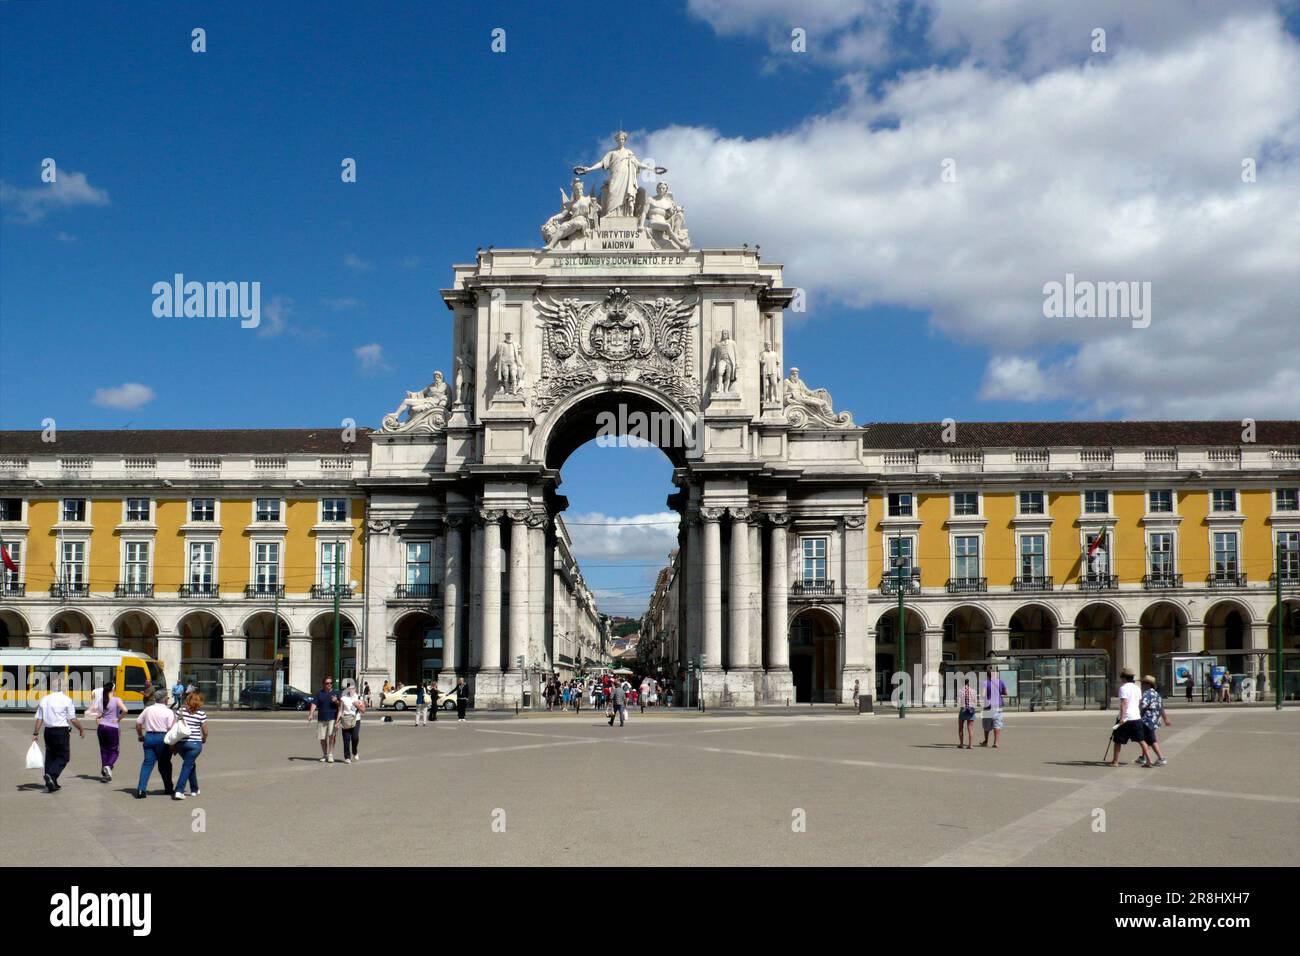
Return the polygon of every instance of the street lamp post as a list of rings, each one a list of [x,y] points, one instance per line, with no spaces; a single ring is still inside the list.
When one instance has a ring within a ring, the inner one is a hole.
[[[901,538],[897,538],[898,544],[893,562],[898,596],[898,637],[900,672],[902,676],[900,683],[901,692],[898,713],[900,719],[906,717],[906,703],[908,694],[906,660],[906,626],[903,577],[906,561],[901,552]]]

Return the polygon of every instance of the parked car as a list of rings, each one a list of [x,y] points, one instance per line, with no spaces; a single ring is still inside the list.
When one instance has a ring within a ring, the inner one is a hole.
[[[405,685],[384,694],[381,710],[390,708],[402,711],[415,708],[418,685]],[[456,706],[456,695],[445,693],[438,690],[438,708],[446,710],[454,710]]]
[[[267,680],[258,680],[247,685],[240,691],[239,706],[266,709],[271,707],[274,690],[272,682]],[[279,707],[305,711],[309,708],[314,695],[286,684],[284,685]]]

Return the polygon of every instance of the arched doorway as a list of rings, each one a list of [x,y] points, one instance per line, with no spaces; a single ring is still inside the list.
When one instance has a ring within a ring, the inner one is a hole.
[[[433,615],[422,611],[414,611],[403,616],[394,624],[395,648],[396,653],[394,674],[398,684],[410,683],[434,679],[443,668],[443,631],[439,619]]]
[[[1122,643],[1122,618],[1116,609],[1104,603],[1095,603],[1084,606],[1075,617],[1076,648],[1093,648],[1106,650],[1108,656],[1108,691],[1116,685],[1120,668],[1119,653]]]
[[[50,634],[59,637],[70,637],[81,636],[84,640],[84,646],[91,646],[94,632],[94,628],[89,616],[82,612],[70,609],[57,612],[50,620],[47,629]]]
[[[1167,655],[1187,648],[1186,630],[1187,620],[1181,608],[1169,602],[1157,602],[1144,609],[1139,622],[1139,655],[1141,676],[1150,675],[1155,676],[1161,693],[1167,695],[1173,692],[1172,682],[1171,659]]]
[[[1050,608],[1040,604],[1028,604],[1016,610],[1010,618],[1008,631],[1009,649],[1014,650],[1050,650],[1056,646],[1057,622],[1056,615]]]
[[[1234,601],[1222,601],[1211,606],[1204,617],[1206,650],[1219,658],[1219,662],[1233,675],[1234,683],[1247,671],[1247,659],[1244,652],[1249,649],[1249,630],[1251,622],[1249,611],[1242,605]]]
[[[178,622],[177,633],[182,639],[182,668],[187,663],[194,660],[218,660],[224,658],[224,628],[220,620],[209,612],[200,610],[188,613]]]
[[[319,688],[324,677],[335,673],[334,612],[330,611],[319,615],[311,621],[307,632],[311,640],[311,688]],[[340,681],[357,680],[357,627],[347,613],[339,612],[339,671]]]
[[[880,616],[876,626],[876,662],[875,691],[878,700],[885,701],[891,700],[896,686],[894,678],[899,669],[898,618],[897,608],[892,608]],[[905,620],[906,626],[905,661],[910,681],[914,684],[916,675],[921,673],[923,664],[924,636],[925,622],[917,612],[910,608],[906,608]],[[923,687],[912,685],[910,703],[919,703],[922,698]]]
[[[121,613],[114,622],[113,627],[119,648],[141,652],[154,659],[158,658],[158,644],[159,626],[150,614],[137,610],[132,610]]]
[[[1278,681],[1276,656],[1278,647],[1277,606],[1271,610],[1268,619],[1268,635],[1270,654],[1262,669],[1268,677],[1268,686],[1274,693],[1280,684],[1284,700],[1300,699],[1300,599],[1284,599],[1282,606],[1282,647],[1284,654],[1284,676]]]
[[[790,664],[795,692],[795,702],[802,703],[835,701],[839,699],[838,678],[840,667],[840,629],[838,619],[826,608],[813,607],[800,610],[791,621],[788,638]]]
[[[985,658],[991,650],[991,623],[986,613],[980,607],[965,605],[953,609],[945,618],[943,626],[944,653],[946,658],[951,660],[968,661]]]
[[[0,609],[0,648],[24,648],[29,646],[30,629],[26,620],[18,611],[7,609]]]
[[[275,640],[274,614],[269,611],[261,611],[250,616],[243,624],[243,634],[246,639],[246,658],[250,661],[272,661],[278,659],[278,669],[284,672],[286,683],[290,627],[286,619],[282,616],[278,617],[279,629],[278,641]]]

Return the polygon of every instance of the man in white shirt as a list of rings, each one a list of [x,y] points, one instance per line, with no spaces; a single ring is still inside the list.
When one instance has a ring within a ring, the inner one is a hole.
[[[1135,675],[1131,668],[1126,667],[1121,672],[1121,685],[1119,692],[1120,717],[1112,735],[1113,747],[1113,757],[1109,766],[1118,767],[1121,744],[1132,742],[1138,743],[1141,748],[1144,760],[1142,765],[1149,765],[1150,757],[1145,741],[1141,716],[1141,692],[1135,681]]]
[[[44,727],[45,756],[44,761],[44,781],[47,791],[52,793],[62,788],[57,780],[70,760],[70,726],[75,726],[80,737],[84,738],[84,729],[76,717],[75,705],[62,689],[62,677],[55,677],[52,682],[51,691],[39,700],[36,711],[33,742],[39,737]]]

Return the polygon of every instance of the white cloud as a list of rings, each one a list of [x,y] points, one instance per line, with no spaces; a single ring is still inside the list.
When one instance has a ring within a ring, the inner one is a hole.
[[[384,360],[382,345],[377,343],[372,343],[355,348],[354,352],[359,364],[361,373],[369,375],[377,374],[391,370]]]
[[[129,382],[115,387],[96,389],[92,400],[94,404],[101,406],[124,410],[137,410],[155,399],[154,389],[142,384]]]
[[[850,306],[897,305],[927,312],[935,329],[992,354],[984,386],[985,397],[1068,397],[1082,414],[1251,417],[1292,416],[1300,410],[1295,368],[1300,367],[1300,94],[1300,48],[1273,16],[1227,21],[1204,33],[1172,39],[1157,53],[1123,47],[1098,64],[1066,66],[1028,78],[968,63],[907,73],[875,96],[860,77],[846,78],[847,103],[787,131],[756,139],[723,136],[712,128],[670,127],[647,135],[644,151],[672,169],[670,179],[698,245],[761,242],[767,259],[785,262],[785,284],[805,287],[814,306],[830,299]],[[1044,319],[1042,287],[1069,274],[1097,281],[1150,281],[1153,289],[1153,322],[1143,330],[1124,320]],[[1241,182],[1242,158],[1258,160],[1258,182]],[[940,163],[956,159],[957,182],[942,182]]]
[[[284,332],[287,326],[289,318],[293,311],[293,299],[283,296],[274,296],[262,309],[262,320],[258,329],[258,334],[262,336],[271,337],[277,336]]]
[[[572,540],[574,554],[580,564],[585,560],[607,561],[618,557],[624,564],[632,564],[660,562],[667,564],[669,554],[677,545],[677,536],[680,517],[674,511],[628,516],[612,516],[597,512],[565,514],[563,519]]]
[[[42,220],[51,209],[70,208],[83,205],[104,206],[110,203],[107,191],[90,185],[84,173],[72,171],[58,171],[55,182],[27,188],[19,187],[0,180],[0,204],[10,208],[13,212],[10,218],[22,223],[33,223]]]
[[[348,253],[343,256],[343,264],[348,268],[356,272],[367,272],[371,270],[373,266],[372,262],[363,259],[353,253]]]

